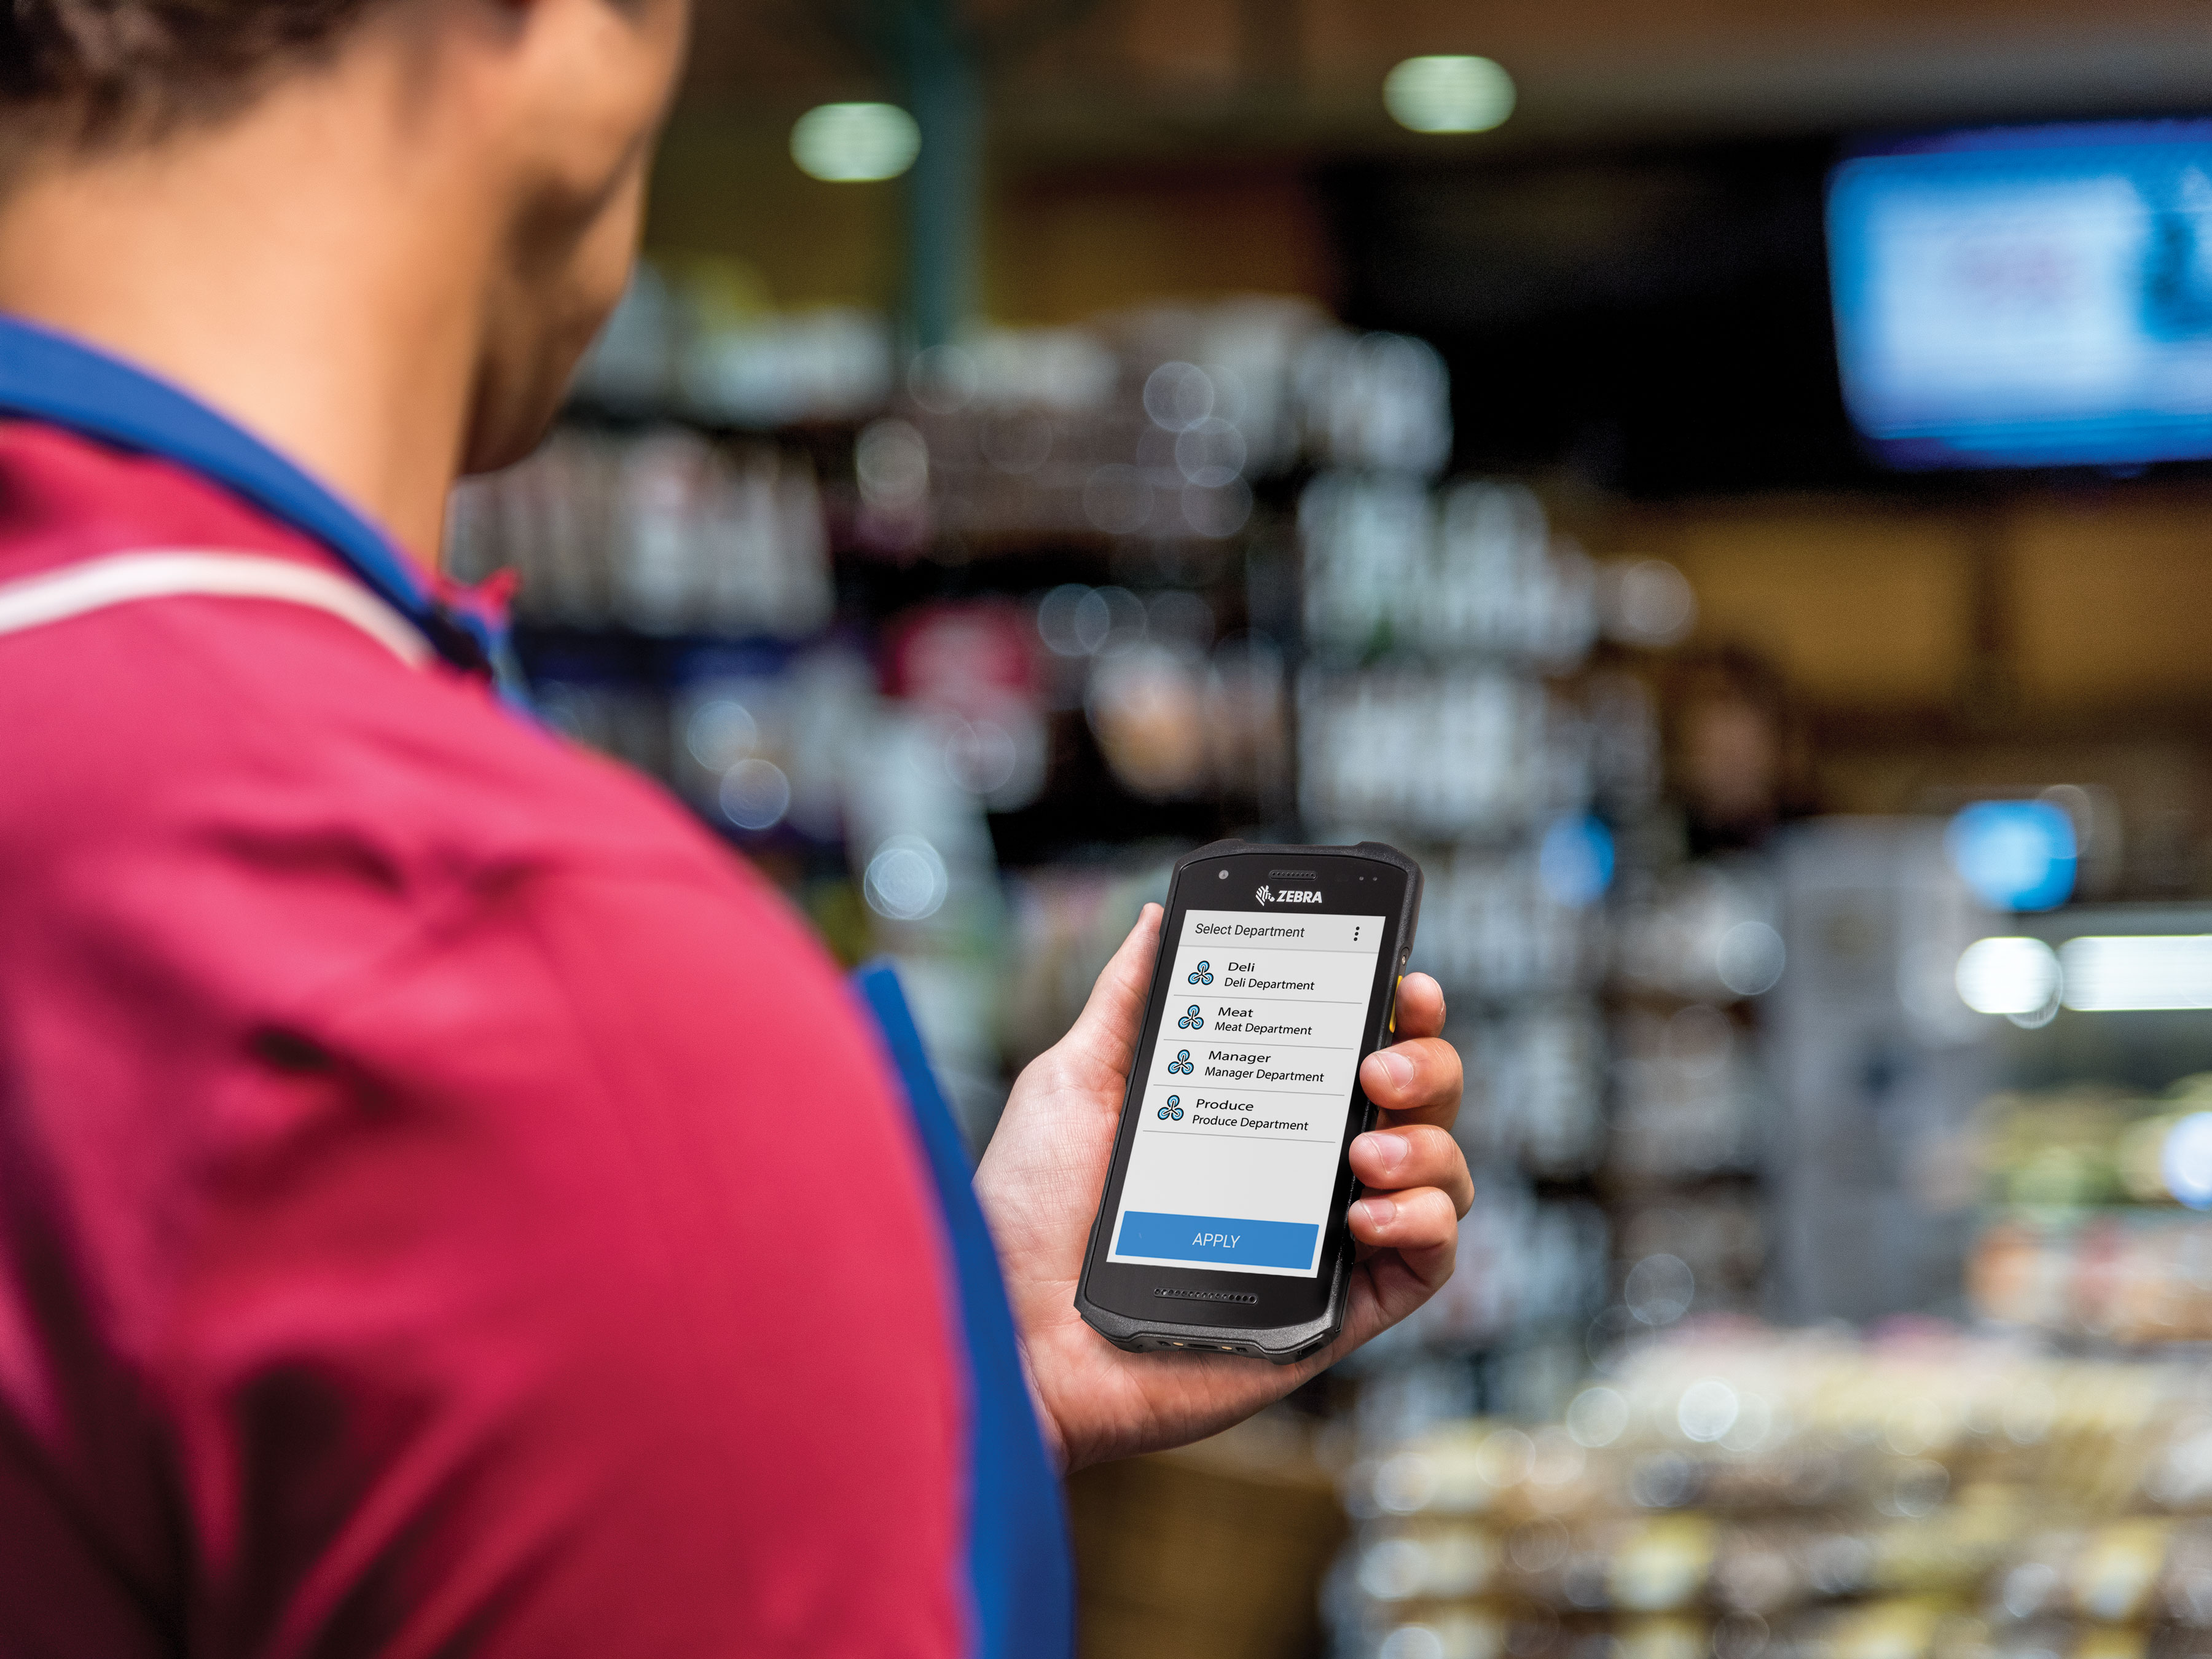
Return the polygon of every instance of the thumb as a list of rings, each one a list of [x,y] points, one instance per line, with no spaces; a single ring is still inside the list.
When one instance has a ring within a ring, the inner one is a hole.
[[[1082,1012],[1069,1032],[1066,1042],[1089,1057],[1123,1073],[1128,1067],[1139,1032],[1164,909],[1157,903],[1145,904],[1133,927],[1101,973]]]

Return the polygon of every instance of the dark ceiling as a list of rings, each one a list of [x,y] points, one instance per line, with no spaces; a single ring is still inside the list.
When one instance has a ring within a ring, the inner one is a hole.
[[[1436,0],[978,0],[969,14],[984,34],[1029,39],[993,68],[993,106],[1002,154],[1018,165],[1233,152],[1412,154],[1427,144],[1392,127],[1379,101],[1382,76],[1399,58],[1430,51],[1480,52],[1505,64],[1522,88],[1521,106],[1504,130],[1461,143],[1492,149],[1979,118],[2075,109],[2101,113],[2212,105],[2212,12],[2199,0],[1796,0],[1784,8],[1766,0],[1551,0],[1487,4]],[[933,0],[708,0],[701,10],[688,101],[695,111],[780,121],[823,98],[896,92],[896,76],[835,24],[843,13],[890,13]]]

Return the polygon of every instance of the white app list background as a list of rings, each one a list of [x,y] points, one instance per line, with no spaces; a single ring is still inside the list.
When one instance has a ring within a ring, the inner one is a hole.
[[[1177,945],[1161,1031],[1145,1062],[1143,1103],[1114,1231],[1110,1261],[1305,1277],[1316,1271],[1317,1259],[1292,1268],[1126,1255],[1118,1249],[1123,1217],[1131,1212],[1316,1224],[1315,1258],[1326,1227],[1370,992],[1386,925],[1383,917],[1189,910]],[[1159,1115],[1170,1095],[1179,1099],[1181,1120]],[[1187,1049],[1191,1072],[1170,1072]],[[1201,1027],[1182,1025],[1194,1006]]]

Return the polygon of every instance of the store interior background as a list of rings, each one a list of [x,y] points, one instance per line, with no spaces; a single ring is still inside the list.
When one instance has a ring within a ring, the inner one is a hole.
[[[1462,1133],[1480,1187],[1454,1285],[1422,1318],[1252,1425],[1201,1448],[1090,1472],[1073,1481],[1086,1654],[1395,1659],[1895,1659],[1965,1650],[2132,1659],[2211,1649],[2212,1397],[2196,1376],[2212,1326],[2212,1159],[2189,1126],[2212,1077],[2212,1012],[1970,1010],[1955,969],[1978,939],[2212,934],[2212,473],[2203,463],[1895,471],[1856,436],[1840,389],[1824,200],[1831,168],[1870,137],[1990,125],[2187,117],[2212,110],[2212,13],[2159,0],[1446,3],[1443,0],[726,0],[708,6],[652,190],[647,270],[544,453],[456,500],[451,558],[462,574],[519,570],[521,658],[550,719],[665,781],[790,893],[844,958],[897,958],[974,1145],[1177,854],[1218,836],[1395,842],[1429,871],[1417,963],[1444,980],[1471,1082]],[[1962,880],[1955,815],[1988,801],[2055,807],[2075,840],[2065,902],[2009,915]],[[794,161],[794,123],[823,104],[909,107],[925,142],[902,178],[830,183]],[[1432,54],[1480,54],[1510,74],[1510,117],[1480,133],[1412,131],[1385,107],[1393,67]]]

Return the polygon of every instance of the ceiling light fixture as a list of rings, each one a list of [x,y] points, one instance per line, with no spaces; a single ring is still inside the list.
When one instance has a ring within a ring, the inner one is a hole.
[[[1479,56],[1437,55],[1413,58],[1396,65],[1385,79],[1383,93],[1386,107],[1395,120],[1412,131],[1429,134],[1475,133],[1492,130],[1507,120],[1516,105],[1517,92],[1510,75],[1495,61]]]
[[[792,130],[790,146],[793,161],[808,176],[827,182],[876,182],[896,178],[910,169],[920,153],[921,141],[919,127],[908,112],[893,105],[867,101],[821,105],[801,117]]]

